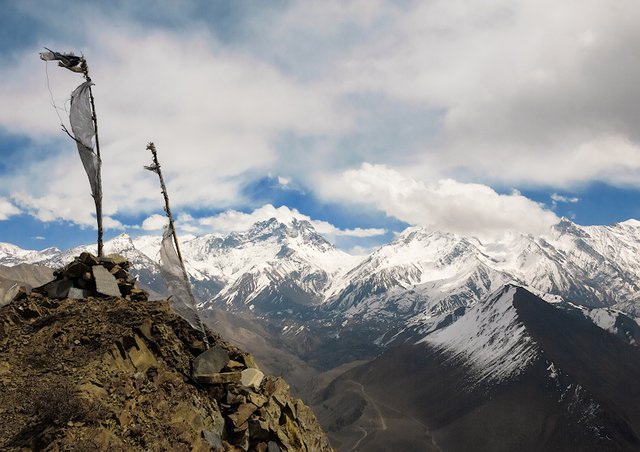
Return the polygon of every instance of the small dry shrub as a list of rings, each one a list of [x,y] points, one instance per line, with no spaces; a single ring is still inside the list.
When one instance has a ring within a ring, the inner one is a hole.
[[[82,399],[77,395],[72,384],[65,380],[51,380],[50,385],[34,392],[31,407],[32,414],[37,415],[43,422],[59,425],[65,424],[70,421],[83,417],[85,412]]]

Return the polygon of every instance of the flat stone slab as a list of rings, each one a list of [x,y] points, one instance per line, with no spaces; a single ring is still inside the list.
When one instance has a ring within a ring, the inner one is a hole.
[[[116,265],[120,265],[127,264],[127,260],[124,256],[117,254],[110,254],[105,257],[108,259]]]
[[[104,267],[100,265],[96,265],[92,267],[92,270],[96,285],[96,291],[101,294],[108,296],[121,297],[122,295],[119,288],[115,277]]]
[[[258,390],[264,377],[264,373],[257,369],[253,368],[249,368],[241,371],[241,385],[252,388]]]
[[[244,363],[247,368],[254,368],[259,369],[259,367],[256,362],[253,356],[249,353],[245,353],[243,356]]]
[[[201,375],[206,375],[220,372],[229,362],[230,358],[227,352],[219,346],[213,346],[195,358],[192,367],[193,369],[192,373],[195,378],[197,378]]]
[[[240,382],[241,378],[241,372],[226,372],[222,373],[215,373],[207,375],[200,375],[196,378],[200,383],[207,384],[221,384],[236,383]]]

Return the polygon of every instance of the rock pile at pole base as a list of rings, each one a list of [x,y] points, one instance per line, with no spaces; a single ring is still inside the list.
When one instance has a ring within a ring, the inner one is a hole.
[[[53,297],[34,291],[0,308],[0,418],[0,450],[104,450],[115,451],[148,450],[197,451],[328,451],[332,450],[312,411],[303,402],[292,397],[285,380],[263,375],[251,355],[229,344],[209,330],[208,339],[212,346],[206,352],[201,334],[173,312],[167,302],[134,301],[101,293],[89,283],[84,287],[91,295],[81,299],[63,298],[60,291]],[[56,281],[76,281],[88,272],[76,262],[90,266],[93,274],[97,265],[117,274],[128,267],[116,261],[87,264],[83,255],[60,272]],[[119,274],[115,280],[127,280]]]
[[[135,279],[131,277],[129,272],[130,264],[124,257],[116,254],[100,257],[85,252],[61,269],[54,272],[56,279],[40,287],[33,289],[33,291],[54,299],[63,299],[67,298],[82,299],[89,297],[122,297],[130,301],[143,301],[147,300],[146,292],[137,287]],[[19,294],[19,298],[25,294]]]

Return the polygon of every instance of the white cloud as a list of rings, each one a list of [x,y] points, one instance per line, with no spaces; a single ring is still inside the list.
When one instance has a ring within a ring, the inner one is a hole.
[[[85,209],[89,205],[93,207],[94,205],[89,194],[85,199],[78,196],[60,197],[52,194],[36,197],[30,195],[22,192],[13,193],[13,199],[18,206],[25,212],[30,214],[37,219],[44,222],[49,222],[61,220],[72,221],[82,227],[98,228],[92,211]],[[110,209],[103,209],[103,227],[105,230],[114,229],[124,230],[124,225],[116,219],[112,218]]]
[[[229,210],[214,216],[196,220],[192,218],[191,220],[196,222],[202,227],[207,227],[206,232],[215,232],[224,234],[236,231],[243,231],[247,230],[257,222],[264,221],[274,218],[283,223],[290,224],[294,219],[307,221],[311,223],[318,233],[328,236],[341,236],[358,238],[371,237],[382,235],[387,231],[380,228],[367,228],[341,229],[328,222],[319,220],[315,220],[308,216],[300,213],[297,209],[283,206],[277,208],[270,204],[267,204],[249,213],[246,213],[234,210]]]
[[[347,171],[337,178],[326,182],[324,191],[327,196],[347,202],[364,202],[369,203],[389,215],[411,224],[424,226],[428,228],[486,237],[500,235],[507,231],[515,231],[534,234],[542,234],[549,231],[550,226],[558,222],[558,217],[538,204],[516,192],[508,195],[498,193],[486,185],[457,182],[451,179],[445,179],[433,184],[425,184],[382,165],[363,164],[359,169]]]
[[[166,216],[157,214],[153,214],[144,220],[141,226],[142,229],[148,231],[160,231],[167,225],[168,221]]]
[[[552,193],[550,197],[553,202],[556,203],[560,202],[563,203],[575,203],[579,202],[580,199],[577,197],[569,197],[557,194],[558,193]]]
[[[347,183],[338,175],[364,162],[379,162],[409,185],[416,184],[413,194],[393,194],[411,206],[425,204],[407,200],[425,191],[434,199],[463,198],[472,191],[489,205],[503,206],[549,223],[547,213],[519,195],[498,195],[487,186],[542,185],[557,190],[596,181],[637,186],[640,180],[640,134],[635,126],[640,113],[640,66],[630,43],[639,41],[640,2],[621,0],[614,7],[602,0],[517,0],[400,2],[377,0],[335,1],[294,1],[269,9],[266,19],[262,8],[242,8],[242,30],[221,40],[203,17],[190,16],[195,9],[154,2],[156,17],[179,18],[180,27],[170,29],[138,22],[127,14],[136,9],[123,4],[109,8],[24,6],[24,10],[49,23],[75,18],[65,35],[47,36],[46,46],[66,51],[70,42],[88,57],[94,81],[103,155],[106,215],[157,211],[162,205],[155,176],[140,169],[150,159],[144,148],[148,141],[155,140],[174,207],[198,209],[254,206],[241,189],[249,182],[268,174],[285,174],[277,179],[281,187],[315,187],[326,195],[346,187],[351,191],[333,198],[353,202],[356,195],[401,219],[426,222],[426,213],[405,212],[388,200],[394,189],[383,189],[384,180]],[[88,196],[88,185],[72,143],[60,133],[45,84],[44,67],[34,46],[0,69],[0,126],[10,134],[24,134],[41,144],[51,144],[51,150],[0,181],[0,195],[13,198],[26,211],[46,222],[62,218],[83,225],[93,224],[93,204]],[[60,107],[81,78],[51,64],[48,69],[56,102]],[[333,235],[377,234],[376,230],[345,230],[319,225]],[[483,220],[484,228],[493,229],[510,224],[498,211],[495,221]],[[459,228],[436,208],[436,224]],[[337,189],[317,180],[324,177],[339,181]],[[406,131],[388,123],[395,116]],[[192,221],[183,221],[184,228],[201,228]],[[360,190],[358,184],[373,187],[374,193]],[[477,181],[481,184],[459,184],[453,180]],[[372,108],[371,97],[381,102]],[[461,218],[460,211],[448,216]]]
[[[339,151],[331,155],[333,161],[354,164],[354,159],[384,163],[421,179],[429,173],[433,180],[459,176],[489,184],[522,184],[565,187],[596,181],[637,186],[640,180],[640,134],[637,130],[637,118],[640,114],[640,94],[635,85],[640,73],[640,65],[628,43],[640,40],[640,30],[632,18],[640,15],[640,2],[621,0],[613,9],[608,2],[597,0],[572,0],[561,2],[531,0],[471,2],[464,0],[438,0],[403,4],[392,2],[371,2],[356,9],[350,2],[313,3],[311,15],[306,2],[294,2],[294,7],[273,27],[279,37],[293,29],[300,32],[294,46],[274,46],[277,58],[303,47],[299,41],[320,42],[319,35],[331,47],[317,54],[331,74],[318,73],[334,81],[361,116],[373,114],[367,106],[353,101],[369,95],[385,98],[392,106],[423,109],[425,118],[413,118],[416,127],[433,127],[432,138],[407,136],[383,154],[373,149],[347,158],[335,158]],[[358,139],[365,140],[377,131],[360,129]],[[397,131],[390,127],[385,134],[393,138]],[[324,171],[335,169],[325,163]],[[326,153],[322,147],[313,153]]]
[[[142,166],[150,162],[150,155],[144,149],[148,140],[156,143],[172,203],[176,207],[218,208],[244,202],[241,187],[255,176],[265,173],[278,157],[272,142],[281,131],[303,134],[337,133],[349,126],[349,116],[336,107],[322,82],[302,83],[284,75],[272,66],[245,54],[229,52],[213,35],[202,29],[182,33],[151,30],[143,32],[134,24],[114,26],[100,20],[90,19],[82,25],[93,29],[84,36],[86,53],[93,76],[103,161],[104,202],[112,212],[127,213],[155,210],[162,203],[154,174],[143,174]],[[54,150],[37,161],[27,163],[20,174],[3,176],[3,185],[29,201],[29,211],[44,222],[60,217],[83,224],[87,224],[94,206],[84,201],[87,183],[72,140],[57,141]],[[43,141],[53,137],[62,137],[45,82],[45,63],[37,59],[38,48],[30,48],[17,63],[0,69],[0,96],[4,100],[0,113],[0,125],[10,132]],[[76,74],[49,64],[48,70],[57,104],[62,106],[74,86],[83,80]],[[34,177],[40,180],[37,188],[31,182]]]
[[[6,199],[0,196],[0,221],[6,220],[12,216],[17,215],[22,212],[16,206]]]

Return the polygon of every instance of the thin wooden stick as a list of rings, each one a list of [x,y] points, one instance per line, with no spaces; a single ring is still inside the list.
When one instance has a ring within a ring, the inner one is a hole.
[[[153,167],[146,167],[146,168],[155,172],[158,176],[160,181],[161,191],[163,195],[165,203],[165,211],[167,215],[176,251],[180,264],[183,277],[185,281],[190,299],[194,304],[193,308],[196,309],[195,304],[195,298],[193,294],[189,277],[184,264],[174,223],[173,216],[171,212],[169,199],[165,183],[162,174],[160,165],[157,156],[157,152],[154,143],[150,142],[147,146],[146,149],[151,151],[153,158]],[[205,346],[208,350],[209,344],[204,326],[197,311],[195,311],[201,329]]]

